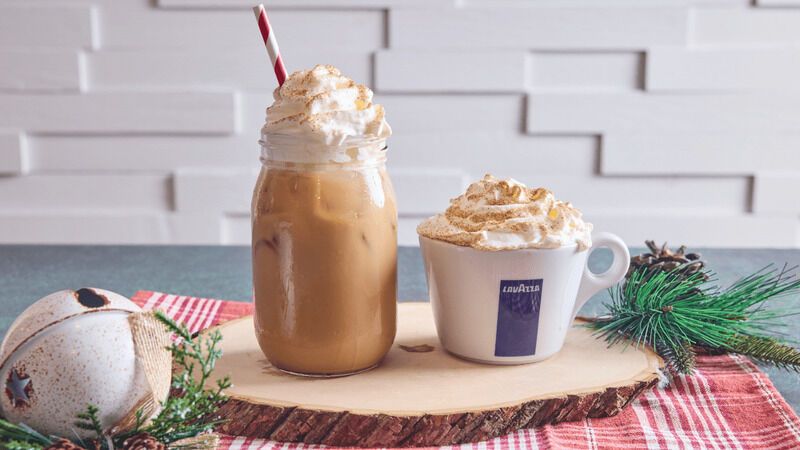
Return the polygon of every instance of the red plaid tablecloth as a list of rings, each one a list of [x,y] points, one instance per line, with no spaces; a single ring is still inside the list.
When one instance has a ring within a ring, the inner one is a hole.
[[[768,377],[746,358],[734,355],[700,356],[696,375],[677,377],[668,388],[652,390],[643,394],[618,416],[604,419],[588,419],[581,422],[565,423],[520,431],[489,441],[456,447],[467,449],[673,449],[770,449],[774,450],[800,449],[800,419],[773,386]],[[132,300],[146,309],[160,308],[175,319],[184,322],[194,332],[252,312],[252,304],[248,303],[172,295],[140,290]],[[279,443],[260,439],[223,436],[221,449],[240,450],[321,448],[313,445]]]

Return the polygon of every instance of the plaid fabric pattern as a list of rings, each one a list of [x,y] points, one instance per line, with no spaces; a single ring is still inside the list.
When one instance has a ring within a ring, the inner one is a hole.
[[[800,449],[800,419],[771,383],[768,377],[746,358],[735,355],[700,356],[695,375],[677,377],[668,388],[652,390],[643,394],[620,414],[615,417],[560,424],[520,431],[489,441],[449,448],[485,450],[570,449],[760,449],[779,450]],[[161,309],[176,320],[183,322],[194,332],[252,313],[253,305],[248,303],[165,294],[140,290],[132,299],[145,309]],[[222,436],[222,450],[251,450],[274,449],[288,450],[322,448],[314,445],[291,444],[234,436]]]

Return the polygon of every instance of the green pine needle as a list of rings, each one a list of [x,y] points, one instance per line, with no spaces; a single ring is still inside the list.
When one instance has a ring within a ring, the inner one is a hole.
[[[591,324],[610,344],[628,339],[638,346],[645,345],[656,348],[679,373],[691,373],[690,357],[694,354],[689,346],[694,345],[735,352],[734,346],[743,345],[741,337],[765,337],[786,325],[782,318],[800,313],[797,303],[790,308],[765,308],[768,301],[800,292],[800,282],[793,273],[795,268],[778,270],[770,266],[739,280],[723,291],[713,284],[713,273],[707,271],[686,275],[677,269],[669,272],[650,272],[645,268],[633,272],[626,282],[611,289],[611,302],[605,304],[611,315]],[[783,367],[798,367],[797,362],[784,359]],[[776,357],[776,352],[768,353],[760,349],[766,360],[771,356]],[[759,348],[751,341],[749,349],[756,354]]]
[[[670,372],[685,374],[691,373],[694,369],[696,364],[696,354],[692,345],[687,340],[682,340],[676,344],[656,343],[656,349],[660,356],[664,358]]]
[[[13,424],[7,421],[0,419],[0,449],[15,450],[39,450],[51,444],[53,440],[36,431],[24,424]]]
[[[732,340],[730,346],[732,352],[748,356],[763,363],[772,365],[781,368],[800,372],[800,350],[785,344],[772,337],[754,336],[738,336]]]

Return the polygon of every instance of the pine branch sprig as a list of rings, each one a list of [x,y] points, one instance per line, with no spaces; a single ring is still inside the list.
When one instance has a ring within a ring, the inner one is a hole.
[[[750,352],[756,358],[787,368],[800,370],[800,360],[793,358],[792,347],[785,344],[780,350],[774,345],[780,341],[773,337],[774,342],[759,341],[754,338],[768,338],[777,331],[786,327],[785,318],[800,313],[800,307],[796,303],[790,307],[767,306],[767,302],[800,292],[800,282],[794,272],[796,268],[784,268],[780,270],[768,266],[722,289],[715,285],[714,273],[706,270],[687,275],[679,270],[651,272],[644,268],[632,272],[624,283],[611,289],[611,302],[604,304],[611,314],[590,324],[610,345],[627,339],[637,346],[646,345],[656,349],[667,361],[669,366],[679,373],[691,373],[695,354],[693,345],[739,353]]]
[[[54,441],[26,425],[22,424],[17,425],[4,420],[0,418],[0,449],[15,450],[39,450],[51,444]]]
[[[730,348],[731,352],[748,356],[760,362],[778,367],[784,369],[800,372],[800,350],[781,342],[773,337],[757,336],[738,336],[730,343]]]
[[[672,373],[680,373],[684,374],[692,372],[696,365],[696,354],[692,345],[686,340],[681,340],[675,344],[657,343],[656,348],[657,353],[664,358],[668,370]]]

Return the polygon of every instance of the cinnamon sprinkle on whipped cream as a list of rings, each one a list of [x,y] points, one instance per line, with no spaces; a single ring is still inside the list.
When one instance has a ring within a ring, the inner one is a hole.
[[[318,65],[309,70],[296,71],[287,78],[283,85],[274,90],[274,103],[267,109],[266,122],[262,130],[262,135],[291,135],[300,136],[305,140],[332,147],[340,146],[349,138],[387,139],[392,131],[386,121],[383,106],[372,103],[373,93],[367,86],[360,84],[345,76],[336,67],[329,65]]]
[[[584,221],[581,212],[568,203],[556,199],[550,190],[543,188],[532,189],[513,179],[500,180],[487,173],[484,178],[470,185],[465,193],[453,199],[445,212],[426,219],[417,228],[418,234],[428,238],[477,249],[490,251],[532,248],[555,248],[565,246],[577,245],[579,252],[591,247],[592,224]]]

